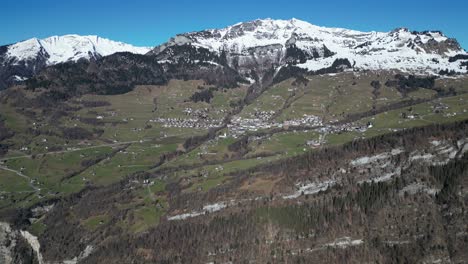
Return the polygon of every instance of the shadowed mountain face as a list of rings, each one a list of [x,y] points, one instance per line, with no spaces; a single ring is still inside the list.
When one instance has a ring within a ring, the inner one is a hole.
[[[42,69],[46,66],[47,56],[42,49],[40,50],[35,57],[30,59],[18,61],[15,63],[10,59],[9,59],[7,54],[9,46],[2,46],[0,49],[0,91],[10,86],[25,80],[26,78],[31,77],[35,75]]]
[[[38,75],[26,81],[27,87],[33,89],[43,87],[65,93],[69,97],[88,93],[107,94],[120,94],[130,91],[137,85],[161,85],[172,79],[189,80],[202,79],[208,84],[212,84],[222,87],[234,87],[243,82],[247,82],[234,70],[228,66],[222,64],[222,58],[202,48],[195,48],[191,46],[173,47],[175,54],[170,57],[176,60],[172,63],[164,63],[165,54],[154,55],[141,55],[129,53],[117,53],[95,61],[81,61],[76,63],[70,62],[46,68]]]

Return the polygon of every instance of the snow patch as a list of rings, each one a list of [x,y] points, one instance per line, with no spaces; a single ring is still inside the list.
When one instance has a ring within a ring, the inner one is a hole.
[[[375,162],[380,160],[389,158],[390,156],[394,156],[404,152],[404,149],[400,148],[396,149],[391,150],[391,152],[386,152],[382,153],[372,156],[366,156],[359,158],[355,159],[349,163],[353,166],[360,166]]]
[[[426,192],[427,194],[434,195],[441,190],[434,188],[430,188],[427,186],[423,184],[419,183],[414,183],[404,187],[399,193],[400,195],[404,195],[406,193],[413,195],[419,192]]]
[[[19,82],[24,81],[28,79],[27,77],[17,76],[19,75],[15,75],[13,76],[14,80]]]
[[[393,176],[397,176],[401,175],[401,167],[399,167],[393,172],[386,173],[378,177],[376,177],[361,181],[358,182],[358,184],[361,184],[365,182],[369,182],[367,183],[373,182],[377,183],[378,182],[383,182],[391,180]]]
[[[411,161],[420,160],[429,161],[433,159],[434,157],[434,155],[432,154],[425,154],[423,155],[413,155],[409,157],[410,162]]]
[[[211,213],[219,211],[227,207],[227,204],[224,202],[219,202],[221,203],[216,203],[203,206],[202,210],[200,211],[194,211],[190,213],[186,213],[177,215],[170,217],[166,218],[169,220],[185,220],[185,219],[194,217],[202,215],[206,213]]]
[[[304,194],[305,195],[313,194],[317,193],[321,191],[324,191],[336,184],[336,181],[330,180],[322,182],[316,182],[305,184],[305,185],[301,183],[295,184],[298,188],[298,190],[294,193],[290,195],[283,196],[283,199],[294,199]]]
[[[39,264],[44,264],[43,258],[41,253],[40,252],[40,244],[37,237],[33,235],[27,231],[21,230],[20,233],[23,237],[28,243],[31,247],[35,253],[37,257]]]
[[[326,247],[330,247],[343,249],[352,246],[357,246],[363,244],[364,241],[361,239],[352,240],[350,237],[342,237],[344,238],[339,238],[334,241],[334,242],[323,245]]]

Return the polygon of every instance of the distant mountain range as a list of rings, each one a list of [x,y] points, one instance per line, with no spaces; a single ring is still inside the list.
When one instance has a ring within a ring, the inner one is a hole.
[[[80,36],[76,35],[56,36],[40,40],[35,38],[9,45],[0,47],[0,89],[4,88],[36,75],[46,67],[70,61],[75,62],[82,59],[93,60],[119,52],[127,52],[152,56],[166,70],[172,65],[183,63],[196,64],[211,64],[211,68],[219,66],[228,67],[238,73],[242,78],[253,83],[261,81],[267,73],[273,76],[286,69],[290,70],[323,73],[340,71],[349,68],[356,70],[384,70],[393,69],[416,74],[455,74],[466,73],[468,69],[468,54],[455,39],[447,37],[441,31],[431,31],[417,32],[402,28],[387,32],[363,32],[345,29],[320,27],[298,19],[284,20],[261,19],[248,22],[240,23],[221,29],[213,29],[176,35],[167,42],[154,48],[139,47],[94,36]]]
[[[65,35],[63,36],[53,36],[48,38],[42,39],[33,38],[10,45],[0,46],[0,89],[31,77],[38,73],[45,67],[71,61],[75,62],[79,60],[93,60],[119,52],[130,52],[140,54],[144,54],[151,49],[147,47],[136,47],[125,43],[114,41],[96,36]]]

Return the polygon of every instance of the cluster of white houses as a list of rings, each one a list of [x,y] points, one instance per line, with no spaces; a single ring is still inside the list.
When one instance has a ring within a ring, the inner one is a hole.
[[[316,129],[317,132],[324,134],[330,134],[343,132],[354,131],[360,132],[362,133],[367,131],[368,129],[373,127],[373,126],[372,122],[370,122],[365,125],[363,125],[356,123],[348,123],[336,125],[328,124]]]
[[[315,127],[322,126],[323,122],[320,117],[312,115],[304,115],[300,118],[281,122],[272,121],[275,113],[274,111],[257,111],[248,118],[237,116],[233,117],[227,126],[228,128],[228,135],[234,137],[242,135],[250,131],[256,131],[264,129],[280,128],[300,126],[309,127]],[[190,116],[185,118],[181,117],[173,118],[164,118],[160,117],[149,120],[149,122],[158,123],[164,127],[187,128],[212,128],[221,127],[224,122],[220,119],[214,119],[203,117],[202,112],[191,109],[185,109],[185,113]]]
[[[281,128],[300,126],[305,127],[315,127],[322,126],[323,122],[321,118],[317,116],[311,115],[305,115],[299,119],[287,120],[283,122],[278,122],[270,121],[270,113],[266,112],[266,114],[255,115],[258,117],[250,118],[234,117],[228,125],[228,131],[230,136],[236,137],[245,133],[249,131],[257,131],[262,129]]]
[[[246,118],[238,117],[239,116],[232,118],[229,124],[228,125],[228,134],[231,136],[236,137],[245,133],[249,131],[257,131],[260,129],[268,129],[278,127],[282,127],[281,123],[270,122],[259,118]]]
[[[312,115],[308,115],[304,114],[302,118],[299,119],[289,120],[284,121],[283,125],[286,126],[304,126],[311,127],[322,126],[323,124],[323,122],[321,118],[317,116]]]
[[[155,123],[159,123],[164,127],[187,128],[214,128],[222,126],[222,120],[214,119],[187,118],[155,118],[148,121]]]
[[[373,124],[359,125],[351,123],[337,125],[325,124],[320,116],[305,114],[299,118],[282,121],[274,121],[276,112],[274,111],[256,111],[248,117],[236,116],[232,117],[230,121],[227,125],[227,132],[222,137],[228,136],[236,138],[248,132],[253,132],[261,130],[266,130],[276,128],[282,128],[293,129],[296,127],[304,127],[314,129],[323,134],[351,131],[365,132]],[[167,118],[159,117],[149,120],[149,122],[158,123],[167,128],[197,128],[204,129],[215,128],[223,126],[223,119],[208,118],[207,114],[209,109],[195,109],[187,108],[183,111],[187,117],[181,117]],[[319,142],[310,142],[310,145],[319,145]]]

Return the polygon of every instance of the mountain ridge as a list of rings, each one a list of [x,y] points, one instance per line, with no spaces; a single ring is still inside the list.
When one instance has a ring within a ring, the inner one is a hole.
[[[274,66],[278,67],[287,64],[292,64],[309,71],[316,71],[331,66],[337,58],[348,59],[355,69],[368,70],[397,69],[409,72],[428,74],[438,74],[443,70],[460,73],[466,72],[462,65],[450,62],[449,58],[461,54],[467,54],[455,39],[449,38],[439,31],[410,31],[404,28],[399,28],[389,32],[364,32],[341,28],[330,28],[317,26],[297,19],[284,20],[264,19],[258,19],[252,21],[239,23],[220,29],[214,29],[178,34],[167,42],[156,47],[150,53],[159,54],[169,47],[175,46],[192,45],[205,48],[218,54],[227,53],[229,65],[235,68],[240,64],[250,67],[252,62],[260,60],[270,60],[267,67]],[[297,53],[291,59],[287,55],[292,52]]]
[[[76,61],[82,58],[89,58],[85,52],[88,51],[93,51],[102,56],[106,56],[119,51],[128,51],[134,53],[142,54],[146,53],[149,47],[138,47],[119,41],[115,41],[94,35],[65,34],[67,35],[56,35],[41,39],[37,38],[33,38],[29,39],[9,45],[7,53],[9,56],[20,60],[30,58],[34,56],[35,49],[42,48],[51,56],[48,61],[49,65],[70,61]],[[26,51],[28,47],[33,48],[31,53],[19,53]],[[77,52],[73,54],[70,53],[70,49]]]
[[[94,35],[88,35],[84,36],[73,34],[59,36],[53,36],[43,39],[33,38],[12,44],[0,47],[0,90],[6,87],[29,78],[40,72],[43,68],[65,62],[76,62],[83,59],[88,60],[93,60],[119,52],[130,52],[139,54],[143,54],[151,49],[147,47],[136,47],[122,42],[114,41]]]
[[[13,85],[40,74],[43,69],[64,62],[76,62],[82,59],[89,60],[98,60],[102,57],[124,51],[154,58],[166,71],[179,72],[170,76],[186,76],[186,70],[179,71],[181,63],[192,68],[191,72],[203,72],[204,77],[210,71],[217,68],[229,68],[251,83],[270,83],[280,71],[286,71],[288,76],[295,72],[307,72],[315,74],[333,73],[348,70],[358,71],[365,70],[397,70],[408,74],[431,75],[454,75],[468,73],[468,54],[459,44],[456,39],[449,38],[440,31],[411,31],[405,28],[400,28],[387,32],[363,32],[349,29],[322,27],[294,18],[289,20],[261,19],[239,23],[220,29],[213,29],[177,34],[166,42],[153,48],[139,47],[94,36],[84,36],[74,35],[54,36],[41,40],[34,38],[0,48],[0,89]],[[197,74],[191,74],[192,78],[197,78]]]

